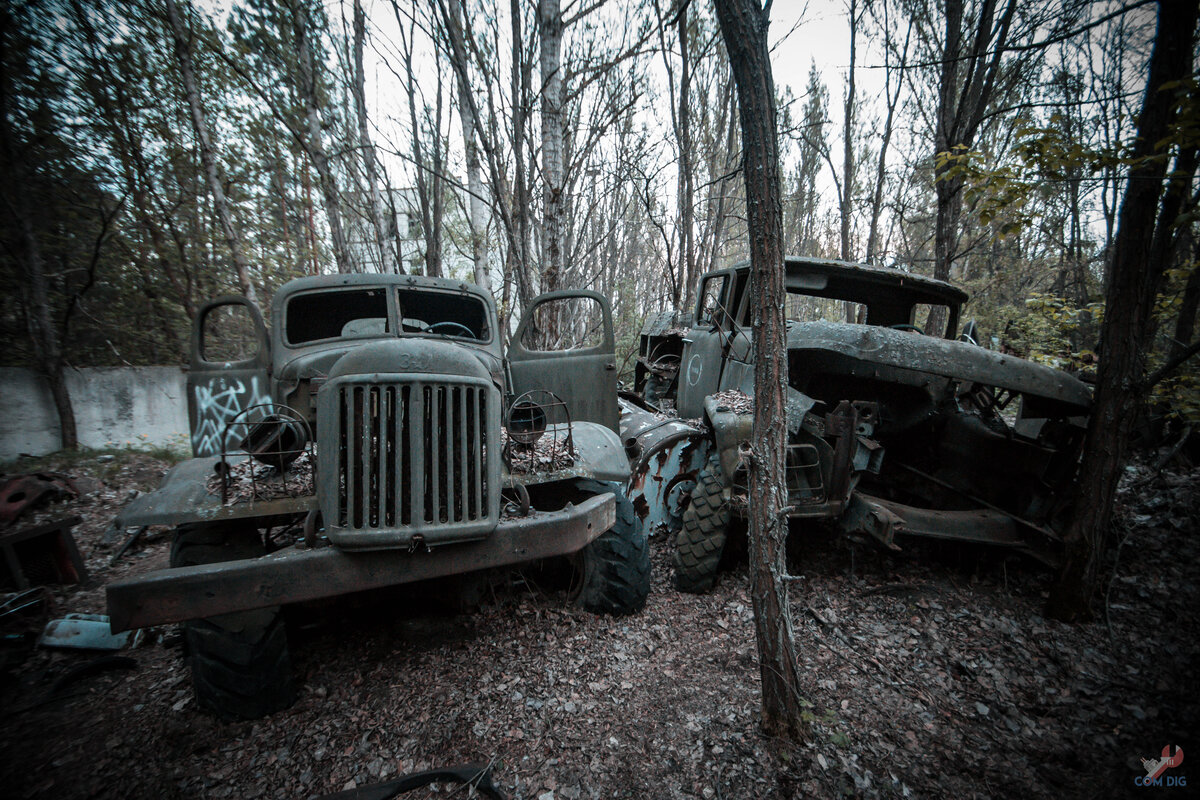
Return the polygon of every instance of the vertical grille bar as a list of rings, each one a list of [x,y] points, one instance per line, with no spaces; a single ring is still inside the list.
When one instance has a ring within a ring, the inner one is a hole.
[[[437,538],[455,537],[455,531],[469,526],[471,533],[484,530],[477,525],[488,521],[492,510],[489,493],[491,475],[487,475],[488,425],[492,387],[449,380],[444,383],[425,383],[417,381],[359,382],[337,387],[328,449],[333,459],[328,468],[338,470],[336,493],[329,498],[334,527],[360,532],[407,535],[419,533]]]
[[[462,521],[469,518],[470,496],[469,477],[470,469],[467,457],[467,443],[471,433],[466,420],[467,397],[473,390],[467,387],[456,387],[457,405],[456,403],[457,415],[461,431],[456,441],[459,450],[455,473],[456,488],[455,497],[455,521]]]
[[[410,393],[409,422],[409,450],[412,460],[410,475],[412,483],[411,490],[408,496],[411,505],[410,524],[417,525],[425,521],[426,491],[426,459],[425,438],[428,430],[427,405],[425,401],[427,394],[427,388],[421,384],[414,384]]]
[[[361,407],[362,387],[354,387],[351,391],[351,400],[348,404],[347,433],[347,463],[348,525],[355,528],[360,527],[361,521],[358,516],[359,505],[358,500],[361,493],[361,472],[358,459],[359,426],[361,418]]]

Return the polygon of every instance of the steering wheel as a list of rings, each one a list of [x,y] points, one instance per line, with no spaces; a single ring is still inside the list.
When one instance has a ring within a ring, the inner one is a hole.
[[[442,321],[429,325],[428,332],[438,332],[438,328],[447,327],[463,332],[461,334],[455,333],[450,335],[464,335],[469,338],[476,338],[474,332],[464,325],[453,321]]]
[[[924,331],[919,327],[915,325],[906,323],[900,323],[887,326],[892,329],[919,333],[924,335]]]

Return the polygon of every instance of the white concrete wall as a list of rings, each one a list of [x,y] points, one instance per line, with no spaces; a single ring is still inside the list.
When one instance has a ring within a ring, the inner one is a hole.
[[[124,446],[128,444],[177,445],[186,444],[189,431],[186,401],[186,380],[183,370],[177,367],[119,367],[67,370],[67,384],[73,403],[80,444],[87,447]],[[58,417],[47,383],[33,372],[23,369],[0,369],[0,462],[12,460],[22,453],[41,455],[61,449]]]

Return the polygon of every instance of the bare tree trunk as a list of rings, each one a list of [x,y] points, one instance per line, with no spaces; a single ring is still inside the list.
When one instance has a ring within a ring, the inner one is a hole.
[[[693,147],[691,131],[691,70],[688,37],[687,15],[688,5],[684,4],[678,13],[677,30],[680,44],[681,64],[678,115],[678,132],[680,160],[679,167],[680,174],[678,186],[681,235],[680,240],[680,277],[683,288],[684,309],[691,307],[698,278],[695,254],[694,231],[694,182]]]
[[[381,272],[396,272],[396,265],[392,263],[387,245],[387,231],[379,188],[378,170],[375,150],[370,136],[368,116],[365,97],[364,45],[365,33],[365,18],[361,0],[353,0],[353,33],[354,91],[360,151],[365,173],[371,221]]]
[[[441,189],[437,162],[439,146],[441,98],[438,91],[438,113],[432,126],[430,143],[432,162],[426,157],[421,121],[425,115],[418,115],[416,99],[418,91],[416,74],[413,68],[413,53],[416,19],[411,17],[407,35],[400,20],[398,6],[393,5],[397,11],[397,20],[401,27],[401,42],[406,81],[405,89],[409,113],[412,155],[423,239],[425,243],[423,273],[437,278],[441,276],[440,207],[437,202]]]
[[[946,19],[934,153],[956,155],[972,146],[992,96],[1003,56],[1006,50],[1010,28],[1018,0],[1007,0],[999,20],[995,19],[997,0],[982,0],[973,40],[968,51],[964,49],[963,36],[964,0],[946,0]],[[936,166],[934,179],[937,204],[934,277],[941,280],[949,280],[957,247],[964,181],[961,176],[948,174],[954,164],[950,161],[943,161]],[[943,306],[931,308],[928,325],[931,330],[939,330],[945,326],[946,312]],[[965,68],[965,76],[960,81],[960,67]]]
[[[354,261],[349,251],[342,223],[339,198],[335,181],[324,146],[321,121],[317,100],[316,64],[311,39],[312,30],[302,0],[293,0],[292,13],[300,74],[299,90],[304,107],[307,133],[305,137],[307,149],[317,173],[336,261],[339,273],[355,272]]]
[[[852,261],[851,234],[851,216],[855,176],[853,132],[855,105],[855,66],[858,19],[856,0],[849,0],[849,60],[844,108],[842,193],[840,200],[840,258],[844,261]],[[848,303],[847,308],[847,321],[853,321],[853,313]]]
[[[886,159],[894,128],[894,117],[905,78],[907,56],[912,24],[910,20],[897,71],[895,94],[891,93],[891,84],[892,74],[890,42],[886,41],[884,46],[885,64],[885,93],[887,108],[876,168],[874,191],[871,202],[869,231],[865,257],[866,263],[877,264],[879,244],[879,224],[883,203],[883,194],[886,177]],[[890,35],[888,12],[888,4],[883,2],[885,37]]]
[[[193,71],[190,45],[191,35],[181,16],[175,0],[166,0],[166,7],[174,42],[174,51],[180,70],[192,122],[208,187],[212,195],[214,207],[225,241],[234,262],[235,271],[241,292],[252,302],[257,303],[256,291],[249,277],[249,266],[243,254],[240,237],[235,227],[232,212],[219,177],[213,148]]]
[[[63,449],[76,449],[78,445],[77,428],[70,395],[66,385],[60,333],[54,322],[50,301],[50,285],[39,241],[24,192],[29,176],[26,161],[19,152],[11,115],[14,101],[12,80],[8,72],[14,65],[11,55],[11,25],[7,11],[0,11],[0,202],[0,213],[10,218],[16,229],[15,242],[5,242],[5,248],[13,252],[23,280],[21,290],[26,327],[37,371],[47,379],[59,418],[61,442]]]
[[[1159,5],[1158,28],[1125,193],[1119,214],[1102,331],[1102,347],[1094,406],[1090,417],[1074,500],[1075,515],[1064,533],[1065,560],[1060,577],[1049,598],[1046,614],[1065,621],[1088,620],[1110,522],[1121,464],[1143,389],[1146,354],[1154,322],[1153,309],[1165,268],[1174,226],[1192,173],[1196,168],[1196,145],[1193,140],[1179,155],[1175,170],[1163,193],[1167,162],[1164,142],[1177,115],[1173,93],[1163,86],[1186,78],[1190,71],[1198,9],[1191,0],[1162,0]]]
[[[564,266],[563,255],[564,204],[563,121],[562,77],[560,60],[563,25],[559,0],[538,0],[538,25],[540,46],[542,163],[543,187],[542,291],[558,289]]]
[[[775,96],[767,45],[768,16],[756,0],[715,0],[717,15],[731,62],[738,92],[743,143],[743,175],[746,187],[750,241],[753,344],[755,355],[755,414],[752,431],[752,459],[750,477],[750,567],[762,689],[763,726],[768,735],[799,739],[806,734],[801,717],[801,698],[787,588],[784,579],[787,524],[783,509],[786,499],[784,476],[785,421],[784,390],[786,379],[781,190],[780,186]]]
[[[471,109],[470,88],[465,68],[456,71],[459,94],[460,116],[462,126],[467,178],[469,222],[475,281],[482,289],[490,290],[490,278],[488,269],[485,237],[487,222],[487,211],[483,195],[485,189],[482,179],[476,132],[475,115]],[[464,17],[463,0],[450,0],[450,13],[460,24]]]
[[[511,80],[513,143],[514,203],[513,213],[517,237],[517,249],[515,254],[516,284],[521,307],[526,308],[533,298],[533,282],[530,209],[530,194],[528,174],[529,166],[525,152],[525,139],[531,101],[531,64],[526,65],[522,50],[523,38],[520,0],[510,0],[511,42]]]

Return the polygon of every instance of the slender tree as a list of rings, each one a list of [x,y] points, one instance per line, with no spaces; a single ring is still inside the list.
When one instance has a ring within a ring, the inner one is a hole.
[[[738,93],[743,146],[743,178],[745,182],[750,235],[753,344],[755,355],[755,410],[751,445],[750,494],[757,501],[751,505],[749,526],[751,582],[762,686],[763,728],[770,734],[794,739],[805,735],[793,632],[785,580],[786,492],[784,477],[786,359],[783,266],[782,211],[774,86],[767,44],[769,13],[755,0],[715,0],[717,15],[731,63]]]
[[[178,64],[193,127],[209,191],[212,197],[214,209],[232,259],[239,286],[243,294],[252,302],[257,303],[257,294],[253,283],[250,278],[250,269],[244,254],[240,235],[233,217],[233,213],[218,172],[215,153],[192,65],[191,33],[174,0],[166,0],[166,8],[173,39],[175,57]]]
[[[1075,514],[1064,534],[1065,560],[1060,577],[1049,598],[1048,613],[1061,620],[1089,619],[1113,507],[1121,465],[1144,388],[1146,356],[1154,323],[1153,311],[1185,192],[1196,169],[1198,142],[1194,133],[1182,143],[1173,142],[1170,133],[1181,106],[1179,89],[1192,71],[1198,6],[1190,0],[1160,0],[1155,42],[1123,200],[1119,213],[1102,330],[1102,347],[1095,400],[1087,431],[1075,498]],[[1192,96],[1185,99],[1192,109],[1199,100],[1191,88]],[[1168,173],[1167,167],[1173,156],[1175,169]]]

